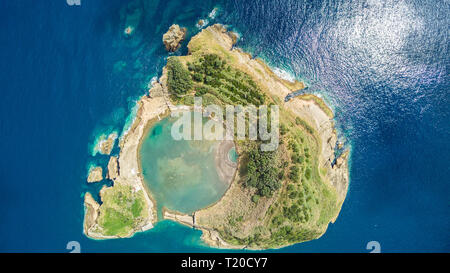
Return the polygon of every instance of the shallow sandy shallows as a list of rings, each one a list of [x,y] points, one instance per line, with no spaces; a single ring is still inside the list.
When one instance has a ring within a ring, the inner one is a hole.
[[[235,148],[235,145],[233,141],[225,140],[220,142],[216,150],[215,159],[216,168],[219,176],[222,181],[228,185],[232,182],[234,176],[237,169],[237,163],[231,161],[228,156],[230,149]]]

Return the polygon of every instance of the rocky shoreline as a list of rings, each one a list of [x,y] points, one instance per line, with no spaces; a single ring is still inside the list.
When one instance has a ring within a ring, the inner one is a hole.
[[[131,186],[136,192],[140,191],[144,192],[145,201],[148,208],[148,217],[130,233],[126,237],[131,237],[135,232],[149,230],[156,221],[156,210],[154,202],[151,198],[151,194],[146,187],[143,177],[140,171],[139,154],[139,148],[146,131],[147,124],[152,120],[164,116],[169,109],[167,103],[167,99],[164,93],[167,92],[165,88],[165,75],[163,75],[159,82],[154,83],[153,88],[149,91],[152,96],[144,95],[138,102],[139,108],[134,121],[130,129],[123,137],[119,145],[120,149],[119,158],[112,156],[108,164],[108,178],[114,181],[114,188],[117,185],[124,185]],[[99,225],[95,221],[99,212],[100,205],[94,200],[90,194],[85,194],[85,201],[86,214],[84,226],[85,234],[91,238],[100,239],[118,238],[118,236],[106,236],[93,231]]]

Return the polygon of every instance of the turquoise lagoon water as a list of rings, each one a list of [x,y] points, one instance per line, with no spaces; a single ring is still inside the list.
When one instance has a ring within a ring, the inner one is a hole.
[[[147,185],[156,201],[159,215],[163,206],[169,209],[178,211],[184,213],[190,213],[207,206],[217,201],[225,192],[228,186],[226,182],[221,180],[218,175],[215,164],[215,152],[218,145],[218,141],[212,141],[174,140],[171,134],[171,128],[176,119],[175,118],[167,117],[158,122],[150,128],[148,134],[143,141],[140,152],[142,172]]]

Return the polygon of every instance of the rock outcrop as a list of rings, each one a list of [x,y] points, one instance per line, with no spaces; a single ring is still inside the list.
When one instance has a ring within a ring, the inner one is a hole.
[[[173,24],[169,29],[163,36],[163,42],[167,51],[172,52],[176,51],[180,46],[186,35],[187,28],[180,28],[180,26],[176,24]]]
[[[85,210],[86,210],[84,221],[84,226],[85,234],[88,234],[90,228],[95,225],[98,216],[99,210],[99,205],[94,199],[90,193],[89,192],[85,194],[84,201]]]
[[[106,136],[102,136],[99,141],[96,148],[101,154],[108,155],[110,154],[114,146],[115,142],[118,137],[117,133],[116,132],[112,132],[106,139]]]
[[[115,156],[111,156],[108,165],[108,172],[106,176],[106,178],[113,180],[115,180],[119,175],[118,162],[118,158]]]
[[[206,24],[205,20],[201,19],[197,22],[197,27],[202,28],[203,28]]]
[[[91,169],[88,176],[87,181],[89,183],[99,182],[99,181],[103,180],[103,172],[101,167],[93,167],[95,168],[91,168]]]

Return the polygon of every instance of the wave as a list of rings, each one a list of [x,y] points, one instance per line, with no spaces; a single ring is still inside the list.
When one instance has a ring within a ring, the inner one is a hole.
[[[101,146],[106,142],[110,135],[111,136],[112,136],[114,140],[115,141],[118,137],[118,132],[116,131],[111,131],[109,132],[100,134],[96,139],[94,142],[92,152],[92,156],[96,156],[100,151],[101,150]]]
[[[130,113],[126,119],[123,127],[122,132],[119,138],[119,144],[123,139],[128,133],[130,129],[136,118],[137,113],[139,106],[137,102],[137,100],[132,100],[133,106],[131,109]]]
[[[217,16],[218,8],[216,7],[209,13],[208,17],[212,19],[216,19],[214,18]]]
[[[295,76],[285,70],[282,69],[277,67],[270,67],[273,72],[279,77],[290,82],[295,82],[296,79]]]

